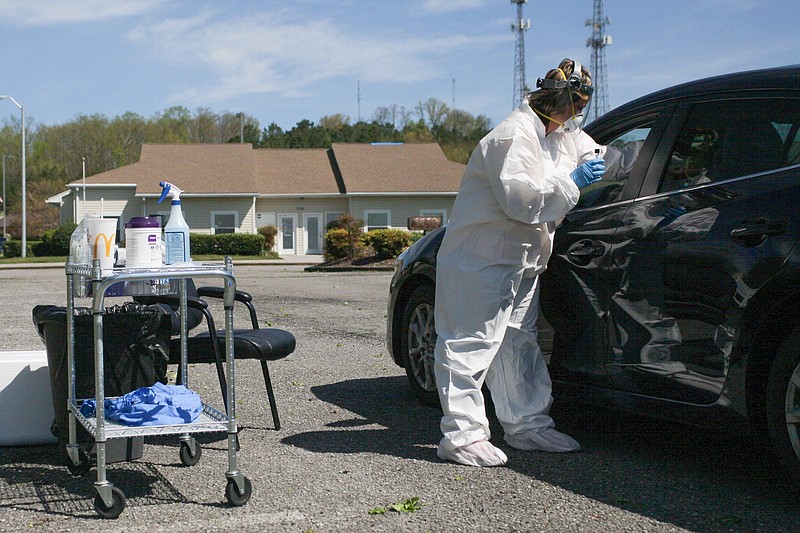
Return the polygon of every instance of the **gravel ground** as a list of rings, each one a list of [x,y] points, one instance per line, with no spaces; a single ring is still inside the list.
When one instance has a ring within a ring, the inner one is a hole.
[[[389,272],[308,273],[299,266],[237,266],[238,287],[253,293],[262,322],[292,331],[299,341],[294,355],[270,365],[283,427],[274,431],[257,362],[237,362],[237,413],[240,426],[239,467],[253,483],[253,496],[244,507],[229,508],[224,497],[227,445],[219,434],[203,435],[203,455],[197,466],[185,467],[179,462],[177,437],[148,437],[141,460],[109,465],[108,478],[127,495],[127,508],[114,523],[98,518],[93,508],[95,469],[83,477],[72,477],[58,459],[57,446],[0,447],[0,531],[219,531],[223,530],[307,532],[367,531],[440,532],[512,531],[710,531],[799,531],[798,490],[764,465],[749,440],[557,401],[552,413],[560,429],[576,437],[585,447],[581,452],[563,455],[516,451],[507,447],[493,417],[494,442],[505,450],[511,460],[506,468],[478,469],[439,461],[435,456],[439,413],[416,402],[409,393],[404,372],[390,361],[383,339]],[[0,270],[0,350],[43,350],[31,321],[31,308],[37,304],[65,304],[63,269]],[[191,384],[209,404],[219,404],[220,393],[212,367],[200,364],[191,368]],[[413,513],[370,514],[369,510],[401,502],[418,496],[423,506]]]

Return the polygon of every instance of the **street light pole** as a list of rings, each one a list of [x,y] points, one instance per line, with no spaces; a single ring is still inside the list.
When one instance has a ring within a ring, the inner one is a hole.
[[[85,178],[86,180],[85,163],[85,157],[82,157],[82,169],[83,191],[83,195],[82,199],[84,214],[85,216],[86,204],[86,183]]]
[[[243,121],[244,113],[240,112],[236,114],[239,117],[240,121],[240,144],[244,142],[243,139]]]
[[[12,97],[7,95],[0,95],[0,100],[7,99],[14,103],[20,109],[21,115],[22,138],[21,143],[21,163],[22,204],[22,211],[21,209],[22,223],[21,234],[22,240],[21,257],[26,258],[27,238],[26,207],[26,137],[25,116],[24,107]]]
[[[3,232],[2,236],[4,239],[7,232],[7,209],[6,180],[6,159],[12,158],[15,156],[7,154],[2,155],[2,181],[3,179],[2,188],[3,210]]]

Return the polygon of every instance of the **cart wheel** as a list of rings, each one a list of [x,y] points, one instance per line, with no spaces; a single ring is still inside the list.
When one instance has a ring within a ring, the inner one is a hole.
[[[244,492],[240,495],[237,485],[234,480],[229,479],[226,486],[225,495],[229,503],[233,506],[242,506],[247,503],[252,493],[252,486],[250,480],[246,477],[244,477]]]
[[[196,453],[192,454],[189,444],[181,441],[180,450],[180,459],[182,463],[186,466],[193,466],[198,463],[202,454],[202,448],[199,443],[195,442],[195,452]]]
[[[99,493],[96,495],[94,503],[95,509],[99,516],[106,519],[115,519],[119,517],[125,508],[126,504],[126,499],[123,492],[118,487],[112,487],[112,505],[108,508]]]
[[[82,476],[89,472],[91,468],[91,459],[82,447],[78,449],[79,464],[74,464],[65,448],[65,461],[68,471],[74,476]]]

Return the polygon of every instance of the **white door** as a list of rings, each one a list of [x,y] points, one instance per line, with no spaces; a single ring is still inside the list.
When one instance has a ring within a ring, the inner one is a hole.
[[[297,214],[278,214],[279,229],[278,238],[278,251],[279,255],[293,255],[297,253],[296,242]]]
[[[304,228],[305,254],[321,254],[323,246],[323,235],[322,214],[304,214]]]

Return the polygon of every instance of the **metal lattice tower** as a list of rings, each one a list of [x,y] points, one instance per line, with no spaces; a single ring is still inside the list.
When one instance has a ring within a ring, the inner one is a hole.
[[[516,33],[515,57],[513,107],[515,108],[519,106],[523,98],[530,90],[526,82],[525,69],[524,38],[524,34],[530,27],[530,19],[526,20],[523,19],[523,6],[528,0],[510,0],[512,3],[517,5],[517,17],[515,22],[511,24],[511,30]]]
[[[608,93],[608,84],[606,76],[606,62],[605,47],[612,44],[612,37],[605,34],[605,26],[611,24],[611,20],[603,15],[603,0],[594,0],[593,18],[586,21],[586,26],[592,27],[592,35],[587,40],[587,46],[592,48],[590,68],[593,78],[594,92],[587,116],[587,123],[597,118],[609,110]]]

